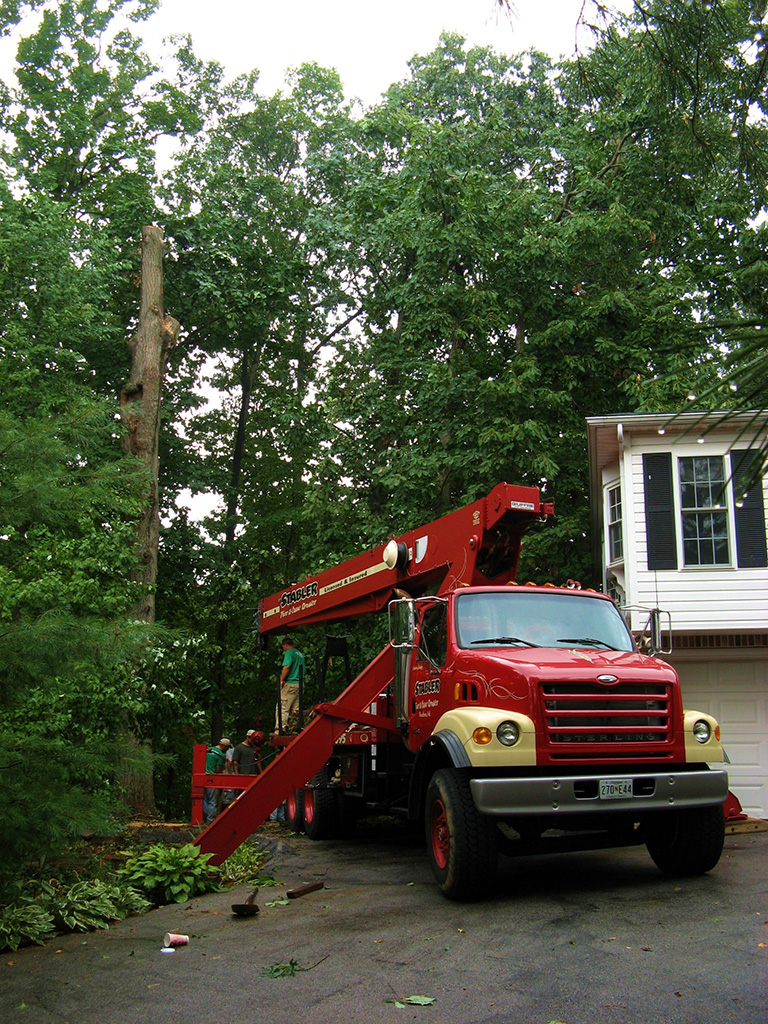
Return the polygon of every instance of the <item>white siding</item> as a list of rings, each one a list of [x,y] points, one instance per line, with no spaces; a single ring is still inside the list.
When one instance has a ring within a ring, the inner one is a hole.
[[[628,576],[634,582],[628,603],[661,608],[671,613],[673,631],[734,631],[745,632],[764,631],[768,626],[768,569],[740,569],[736,567],[733,507],[729,508],[732,565],[713,567],[683,567],[680,544],[681,530],[679,506],[676,501],[676,529],[678,540],[678,570],[648,571],[642,457],[646,453],[673,451],[673,478],[677,474],[676,458],[692,455],[725,455],[735,440],[730,437],[702,445],[681,441],[673,445],[666,436],[644,435],[625,447],[631,450],[625,463],[628,524]],[[768,477],[763,482],[765,506],[768,510]]]

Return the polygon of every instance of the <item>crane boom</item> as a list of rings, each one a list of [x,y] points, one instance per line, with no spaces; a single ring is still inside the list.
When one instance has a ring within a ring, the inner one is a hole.
[[[541,501],[539,488],[516,486],[500,483],[485,497],[327,570],[296,583],[262,600],[259,612],[259,625],[262,636],[276,631],[378,611],[385,607],[396,589],[414,597],[436,583],[441,594],[462,586],[507,582],[514,578],[519,558],[522,535],[532,523],[545,519],[553,513],[553,504]]]

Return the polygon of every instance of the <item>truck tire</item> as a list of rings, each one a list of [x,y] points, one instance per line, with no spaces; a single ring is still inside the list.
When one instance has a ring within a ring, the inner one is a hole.
[[[690,876],[704,873],[714,868],[720,859],[724,843],[724,813],[722,805],[712,807],[683,810],[665,813],[656,819],[646,842],[647,849],[658,868],[667,874],[675,876]]]
[[[300,790],[292,790],[287,799],[285,805],[285,809],[286,823],[292,831],[299,832],[302,830],[304,823],[304,789]]]
[[[333,790],[327,788],[329,779],[329,769],[325,765],[313,778],[303,794],[303,806],[304,828],[305,833],[311,840],[317,840],[330,838],[338,832],[339,824],[337,793]]]
[[[450,899],[465,900],[485,895],[495,879],[498,856],[497,828],[492,819],[479,813],[474,805],[467,778],[455,769],[441,769],[431,778],[426,797],[425,828],[428,854],[434,875],[442,892]]]

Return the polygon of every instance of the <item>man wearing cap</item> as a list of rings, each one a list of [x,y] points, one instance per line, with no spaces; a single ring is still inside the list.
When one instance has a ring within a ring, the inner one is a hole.
[[[295,648],[293,641],[290,637],[284,636],[281,641],[283,656],[280,678],[280,712],[276,709],[275,733],[279,731],[281,726],[284,731],[288,724],[290,714],[298,714],[300,686],[304,678],[305,666],[305,660],[303,654]]]
[[[256,775],[259,771],[256,748],[261,734],[252,729],[247,731],[245,739],[235,746],[232,758],[232,766],[233,774]]]
[[[206,774],[217,774],[225,771],[227,760],[226,751],[233,746],[229,738],[223,738],[207,751],[205,768]],[[205,788],[204,794],[203,813],[205,824],[211,824],[218,812],[218,795],[221,791],[214,788]]]

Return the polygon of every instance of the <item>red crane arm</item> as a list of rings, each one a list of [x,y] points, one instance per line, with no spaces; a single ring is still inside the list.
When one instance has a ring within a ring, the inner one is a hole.
[[[541,501],[538,488],[516,486],[500,483],[486,497],[316,575],[310,577],[262,600],[259,611],[260,632],[265,635],[277,631],[287,631],[295,626],[334,620],[380,610],[390,601],[396,588],[416,597],[431,585],[438,584],[440,594],[461,586],[508,582],[514,578],[520,554],[522,535],[529,526],[553,514],[553,505]]]

